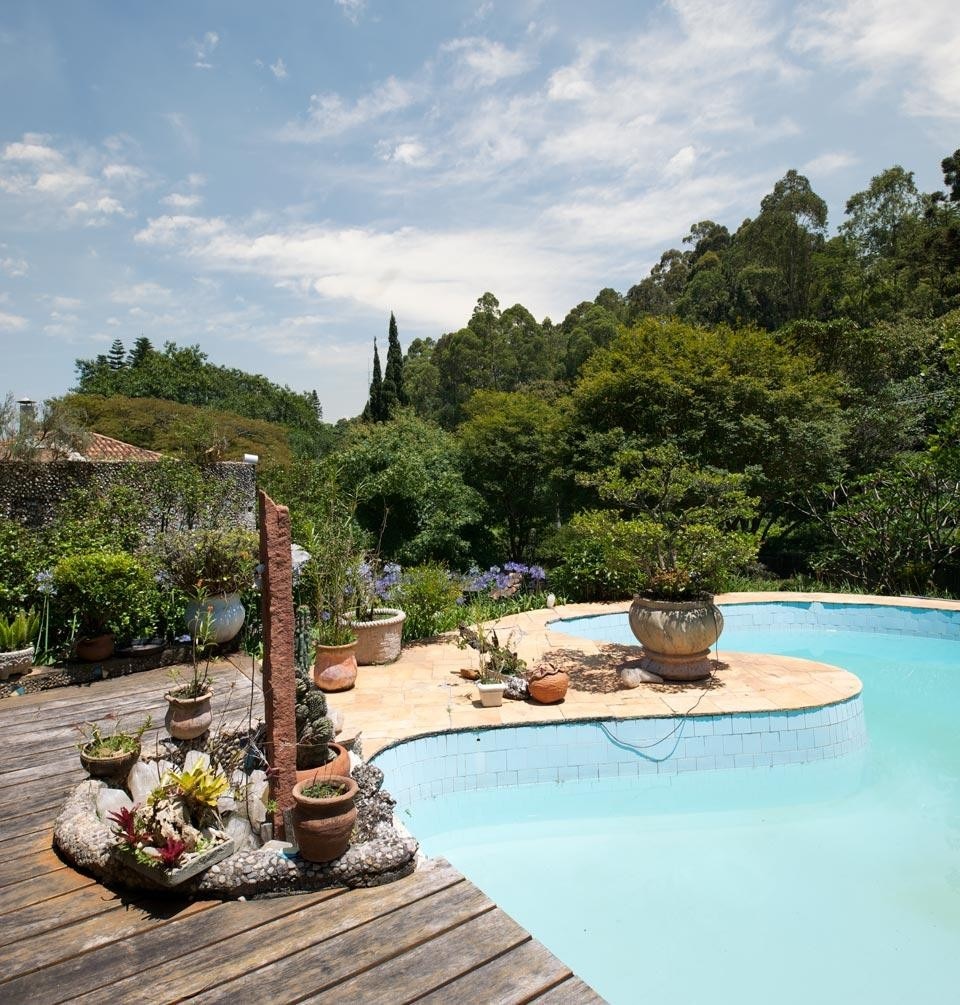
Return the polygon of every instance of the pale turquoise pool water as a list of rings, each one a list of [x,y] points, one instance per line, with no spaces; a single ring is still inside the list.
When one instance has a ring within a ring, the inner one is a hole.
[[[928,638],[782,625],[770,630],[734,626],[723,634],[720,650],[778,652],[845,666],[862,677],[870,746],[865,753],[809,765],[710,771],[464,792],[412,802],[406,820],[428,854],[445,856],[607,999],[615,1003],[888,1003],[959,1000],[956,959],[960,928],[960,625],[953,638]]]

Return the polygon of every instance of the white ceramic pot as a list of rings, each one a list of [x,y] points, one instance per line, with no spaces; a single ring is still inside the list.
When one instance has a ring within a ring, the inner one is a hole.
[[[13,674],[27,673],[32,669],[34,650],[32,646],[26,649],[4,652],[0,652],[0,680],[6,680]]]
[[[501,682],[489,683],[489,684],[478,682],[477,686],[480,696],[482,707],[498,707],[502,705],[503,695],[506,689],[506,684]]]
[[[185,619],[187,628],[191,635],[195,632],[197,623],[207,608],[211,609],[211,642],[221,644],[231,641],[239,632],[245,620],[245,611],[238,593],[213,596],[200,601],[192,601],[186,606]]]

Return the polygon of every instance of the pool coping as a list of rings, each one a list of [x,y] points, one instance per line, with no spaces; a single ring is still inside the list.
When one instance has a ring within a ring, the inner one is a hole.
[[[842,668],[781,656],[727,652],[720,645],[721,668],[710,683],[646,684],[631,690],[609,690],[612,666],[628,658],[625,649],[568,635],[552,624],[569,618],[627,611],[630,601],[608,603],[570,604],[508,616],[488,624],[497,627],[501,641],[515,628],[515,649],[531,665],[560,651],[562,663],[579,668],[580,680],[575,680],[563,704],[544,706],[508,700],[499,708],[480,708],[474,685],[458,676],[458,668],[476,664],[476,653],[457,650],[450,635],[405,647],[398,662],[384,667],[361,667],[354,690],[330,696],[330,703],[346,716],[346,733],[361,733],[365,755],[369,757],[400,741],[428,735],[501,726],[680,716],[708,716],[815,709],[838,704],[861,694],[860,678]],[[960,601],[849,594],[782,592],[727,593],[716,597],[720,604],[785,602],[891,606],[960,611]],[[577,683],[589,685],[592,677],[597,686],[593,691],[580,690]]]

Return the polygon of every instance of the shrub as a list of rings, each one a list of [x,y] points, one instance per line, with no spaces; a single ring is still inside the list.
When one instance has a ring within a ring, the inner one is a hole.
[[[193,597],[205,597],[239,592],[252,583],[257,560],[258,547],[256,534],[241,528],[225,529],[201,529],[176,532],[168,535],[157,543],[155,551],[159,563],[175,585]]]
[[[156,583],[147,568],[134,557],[122,553],[94,552],[61,559],[53,571],[53,583],[56,590],[55,600],[57,613],[66,621],[75,616],[80,636],[92,636],[110,631],[121,640],[127,640],[153,630],[158,601]]]
[[[392,605],[404,610],[407,616],[403,628],[404,641],[434,636],[455,626],[459,609],[457,604],[462,594],[462,584],[460,578],[451,574],[445,566],[438,562],[406,568],[390,594],[389,600]]]
[[[39,633],[41,617],[33,608],[29,612],[21,609],[16,615],[8,619],[0,613],[0,652],[10,652],[25,649],[34,643]]]

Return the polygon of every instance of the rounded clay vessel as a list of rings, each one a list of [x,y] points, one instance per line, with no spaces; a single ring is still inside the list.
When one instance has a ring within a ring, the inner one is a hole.
[[[293,788],[294,807],[293,812],[294,829],[300,855],[306,860],[319,863],[328,862],[338,858],[347,850],[357,814],[354,799],[358,791],[358,785],[352,778],[341,776],[331,776],[326,782],[345,786],[343,794],[325,798],[311,798],[303,795],[301,791],[311,783],[302,781]]]
[[[351,764],[348,750],[342,745],[331,740],[326,746],[335,756],[325,764],[302,769],[298,768],[296,773],[298,782],[311,782],[315,780],[323,781],[333,776],[349,776]],[[302,745],[298,744],[298,757]]]
[[[168,704],[165,725],[170,735],[176,739],[191,740],[203,735],[210,727],[212,720],[211,700],[212,694],[209,692],[197,698],[177,698],[169,694],[165,695]]]
[[[355,685],[358,667],[356,655],[356,641],[341,646],[317,646],[314,669],[314,681],[323,692],[334,692],[348,690]]]

